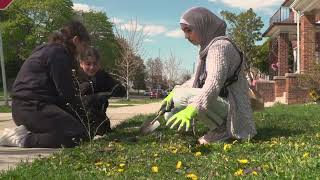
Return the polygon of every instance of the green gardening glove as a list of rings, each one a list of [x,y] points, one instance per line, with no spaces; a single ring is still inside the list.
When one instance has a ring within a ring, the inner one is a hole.
[[[198,113],[198,110],[194,107],[190,105],[189,104],[186,108],[180,111],[174,115],[167,121],[166,126],[173,122],[173,123],[170,128],[171,129],[175,127],[179,122],[180,124],[178,130],[179,131],[185,124],[187,132],[190,127],[190,123],[191,119],[196,117]]]
[[[173,98],[174,94],[173,89],[168,95],[168,96],[163,99],[161,103],[161,107],[159,111],[159,112],[163,110],[164,108],[165,110],[166,111],[170,111],[172,107],[173,102]]]

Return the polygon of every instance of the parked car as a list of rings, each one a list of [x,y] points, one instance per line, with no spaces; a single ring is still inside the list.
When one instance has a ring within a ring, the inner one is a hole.
[[[149,91],[145,91],[144,94],[144,96],[150,96],[150,92]]]
[[[164,98],[167,94],[164,90],[160,89],[154,89],[150,91],[150,96],[148,96],[152,99],[153,98]]]

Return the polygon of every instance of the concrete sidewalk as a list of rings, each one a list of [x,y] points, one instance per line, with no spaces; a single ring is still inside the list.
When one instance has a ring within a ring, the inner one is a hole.
[[[48,156],[54,152],[60,151],[60,149],[36,148],[24,148],[2,147],[0,145],[0,170],[6,170],[10,168],[15,168],[16,164],[22,161],[27,162],[32,162],[36,158]],[[148,114],[155,113],[159,107],[159,103],[153,103],[149,104],[145,104],[141,105],[124,107],[112,108],[108,108],[107,114],[111,121],[111,125],[113,128],[128,119],[140,114]],[[6,128],[10,128],[15,127],[12,117],[11,113],[0,113],[0,134]]]

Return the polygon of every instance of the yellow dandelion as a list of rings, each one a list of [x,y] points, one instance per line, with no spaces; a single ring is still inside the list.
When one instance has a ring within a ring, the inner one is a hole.
[[[255,171],[254,171],[250,174],[254,175],[258,175],[259,174]]]
[[[172,151],[172,153],[176,154],[178,150],[177,148],[173,148]]]
[[[151,170],[152,170],[153,173],[158,173],[159,172],[159,168],[156,166],[152,166]]]
[[[246,164],[250,162],[246,159],[238,159],[237,161],[241,164]]]
[[[244,173],[242,169],[237,170],[234,174],[236,176],[240,176],[244,175]]]
[[[196,158],[197,157],[202,155],[202,153],[198,151],[198,152],[195,153]]]
[[[180,161],[178,161],[176,165],[176,169],[180,169],[182,166],[182,162]]]
[[[126,165],[123,163],[122,163],[118,165],[120,166],[118,167],[122,168]]]
[[[230,148],[231,150],[232,144],[224,144],[224,148],[223,146],[224,151],[228,151]]]
[[[305,158],[309,157],[309,153],[307,152],[306,151],[303,155],[303,158]]]
[[[119,172],[124,172],[124,169],[123,168],[119,168],[118,171]]]
[[[158,154],[156,153],[155,152],[154,157],[158,157]]]
[[[103,162],[100,161],[100,162],[95,163],[95,166],[99,166],[103,165]]]
[[[193,180],[197,180],[198,178],[195,174],[191,173],[190,173],[186,175],[186,177],[192,179]]]

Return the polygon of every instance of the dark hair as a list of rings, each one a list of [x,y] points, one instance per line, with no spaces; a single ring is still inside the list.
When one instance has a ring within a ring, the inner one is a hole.
[[[80,54],[80,63],[81,61],[85,61],[89,58],[87,57],[94,57],[98,63],[100,60],[100,55],[97,49],[91,46],[92,47],[88,47],[84,52]]]
[[[81,22],[77,21],[71,21],[66,24],[58,31],[53,32],[49,37],[49,43],[63,43],[73,56],[74,54],[75,56],[75,48],[76,48],[72,42],[72,40],[76,35],[82,41],[88,42],[90,41],[89,34],[86,29],[84,25]]]

